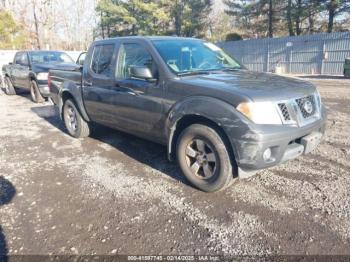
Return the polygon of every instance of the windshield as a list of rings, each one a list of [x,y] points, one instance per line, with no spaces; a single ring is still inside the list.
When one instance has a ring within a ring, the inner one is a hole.
[[[70,63],[74,63],[73,59],[68,55],[66,53],[60,52],[30,52],[29,54],[30,60],[32,64],[43,63],[60,63],[65,62]]]
[[[223,51],[222,49],[211,43],[190,39],[182,40],[153,40],[154,45],[169,68],[174,72],[179,75],[186,73],[229,69],[238,69],[242,68],[241,65]]]

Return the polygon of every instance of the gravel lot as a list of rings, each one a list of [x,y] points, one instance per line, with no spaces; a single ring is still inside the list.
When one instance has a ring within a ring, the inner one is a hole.
[[[26,93],[11,98],[0,92],[0,253],[19,254],[190,254],[345,254],[350,255],[350,81],[341,79],[329,80],[313,80],[318,87],[329,112],[327,136],[317,150],[311,154],[277,167],[260,172],[254,177],[247,180],[241,180],[224,192],[209,194],[194,189],[184,181],[177,166],[166,159],[166,148],[122,133],[99,127],[91,138],[76,140],[67,135],[54,107],[48,104],[33,105]]]

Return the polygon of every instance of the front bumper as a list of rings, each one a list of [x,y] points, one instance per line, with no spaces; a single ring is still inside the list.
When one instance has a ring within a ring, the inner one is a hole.
[[[313,150],[320,142],[323,135],[324,135],[327,117],[325,108],[322,107],[320,119],[312,123],[302,127],[298,127],[283,125],[279,126],[246,124],[242,128],[246,132],[238,138],[233,133],[230,137],[231,143],[234,149],[237,164],[242,173],[255,171],[277,165],[284,162],[291,160],[303,154],[306,154]],[[266,149],[271,149],[271,156],[268,160],[264,159],[264,153]]]

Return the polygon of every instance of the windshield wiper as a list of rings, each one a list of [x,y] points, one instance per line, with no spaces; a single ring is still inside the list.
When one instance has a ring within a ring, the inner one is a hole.
[[[243,68],[239,67],[233,67],[231,68],[225,68],[219,69],[222,71],[235,71]]]
[[[184,76],[199,75],[207,75],[211,73],[208,71],[189,71],[187,72],[179,73],[176,75],[180,76]]]

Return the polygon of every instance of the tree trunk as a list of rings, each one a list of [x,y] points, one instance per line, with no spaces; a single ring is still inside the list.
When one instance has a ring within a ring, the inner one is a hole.
[[[108,13],[106,14],[107,20],[108,21],[106,25],[107,29],[107,38],[110,38],[110,30],[111,32],[110,28],[109,15]]]
[[[136,24],[132,24],[132,36],[135,36],[136,34]],[[131,10],[133,18],[134,17],[137,17],[135,16],[136,10],[135,5],[132,5],[132,9]]]
[[[175,13],[175,31],[177,36],[181,36],[182,20],[182,9],[181,0],[176,2]]]
[[[105,39],[104,29],[103,18],[103,13],[101,10],[100,16],[101,22],[100,20],[101,30],[101,34],[103,39]]]
[[[36,13],[36,5],[35,0],[32,1],[33,7],[33,13],[35,29],[36,40],[37,44],[37,47],[40,51],[41,47],[39,31],[39,23]]]
[[[132,26],[132,36],[135,36],[136,34],[136,26],[134,23]]]
[[[301,21],[300,16],[302,12],[302,0],[298,0],[297,3],[297,7],[296,22],[295,20],[296,26],[296,33],[298,36],[301,35],[302,31],[301,30]]]
[[[269,19],[269,29],[268,27],[269,33],[269,38],[273,38],[273,0],[269,0],[269,15],[268,13]]]
[[[328,21],[328,29],[327,31],[328,33],[332,33],[333,29],[335,13],[336,9],[338,6],[337,0],[331,0],[331,1],[328,7],[329,18]]]
[[[292,9],[292,0],[288,0],[287,13],[287,21],[289,33],[290,36],[294,36],[295,35],[293,27],[292,14],[291,15]]]
[[[308,17],[309,23],[309,34],[313,34],[314,32],[314,18],[312,14],[309,14],[309,19]]]

